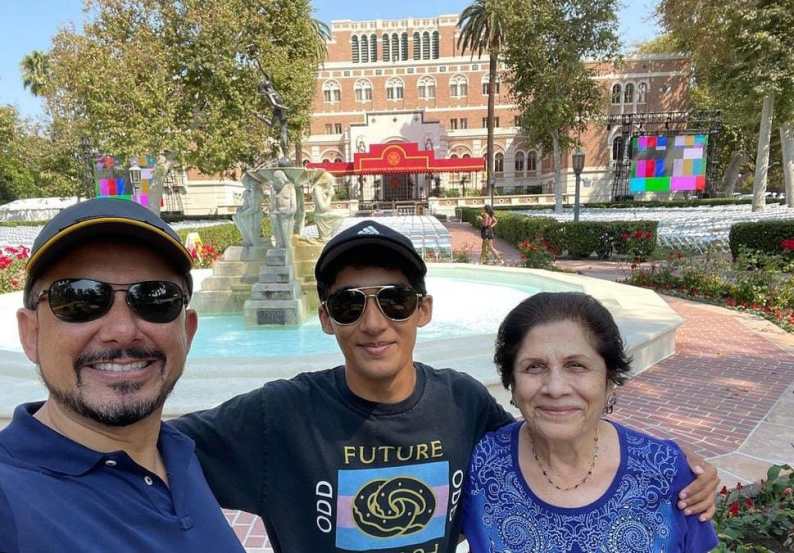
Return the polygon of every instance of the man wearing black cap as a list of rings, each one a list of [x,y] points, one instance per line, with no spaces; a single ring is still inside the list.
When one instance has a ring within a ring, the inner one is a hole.
[[[223,506],[262,515],[273,547],[278,552],[380,551],[392,553],[443,553],[455,551],[459,530],[461,491],[472,448],[485,433],[513,421],[481,384],[468,375],[450,370],[437,370],[412,360],[417,330],[431,321],[432,301],[425,288],[426,266],[407,237],[370,219],[345,230],[328,242],[314,267],[321,304],[319,314],[324,331],[335,336],[346,361],[343,366],[265,384],[262,388],[234,398],[214,409],[180,418],[175,424],[196,441],[198,454],[213,492]],[[707,495],[715,490],[713,481],[699,482]]]
[[[146,552],[243,551],[209,489],[196,457],[193,442],[161,419],[163,404],[181,374],[197,324],[196,313],[186,307],[192,291],[191,258],[173,229],[143,206],[124,200],[104,198],[87,201],[63,210],[42,229],[32,249],[24,295],[24,306],[17,314],[20,338],[26,354],[38,367],[49,394],[46,401],[17,406],[10,425],[0,432],[0,551],[4,553],[77,552]]]

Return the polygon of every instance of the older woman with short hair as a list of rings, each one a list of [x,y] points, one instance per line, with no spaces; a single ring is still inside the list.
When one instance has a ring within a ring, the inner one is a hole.
[[[494,359],[504,384],[524,419],[485,436],[473,452],[466,488],[463,529],[473,553],[520,552],[706,552],[718,544],[713,526],[681,512],[676,506],[677,493],[695,479],[680,448],[672,441],[659,439],[602,418],[613,409],[616,388],[624,382],[630,366],[617,325],[609,312],[596,299],[582,293],[541,293],[528,298],[510,312],[499,328]]]

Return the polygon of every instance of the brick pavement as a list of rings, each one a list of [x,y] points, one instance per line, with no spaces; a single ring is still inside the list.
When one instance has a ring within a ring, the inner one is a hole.
[[[790,336],[781,337],[767,331],[767,324],[748,320],[748,316],[724,309],[665,296],[669,304],[685,320],[676,337],[676,354],[641,373],[619,390],[619,399],[613,417],[637,429],[690,446],[696,453],[712,459],[737,451],[762,424],[775,404],[794,381],[794,347]],[[226,511],[227,517],[249,553],[268,552],[262,519],[244,513]],[[448,223],[454,250],[469,249],[472,263],[479,261],[480,236],[466,223]],[[602,278],[618,279],[621,271],[613,264],[587,261],[587,266],[568,267]],[[520,260],[520,254],[506,242],[498,241],[497,246],[510,263]],[[780,454],[794,456],[794,450]]]

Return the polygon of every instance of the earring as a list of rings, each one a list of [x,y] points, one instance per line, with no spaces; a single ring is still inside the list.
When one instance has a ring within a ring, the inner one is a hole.
[[[617,396],[614,392],[609,395],[606,404],[603,411],[605,415],[612,414],[617,401]]]

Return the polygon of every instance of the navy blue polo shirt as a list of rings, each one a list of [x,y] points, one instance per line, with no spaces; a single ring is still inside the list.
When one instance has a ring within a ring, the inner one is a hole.
[[[144,469],[122,451],[103,453],[89,449],[55,432],[31,416],[43,403],[30,403],[17,406],[11,424],[0,432],[0,553],[48,553],[56,551],[90,553],[207,552],[232,553],[244,551],[212,494],[196,457],[193,441],[166,423],[162,423],[158,444],[168,476],[168,486],[155,474]]]

